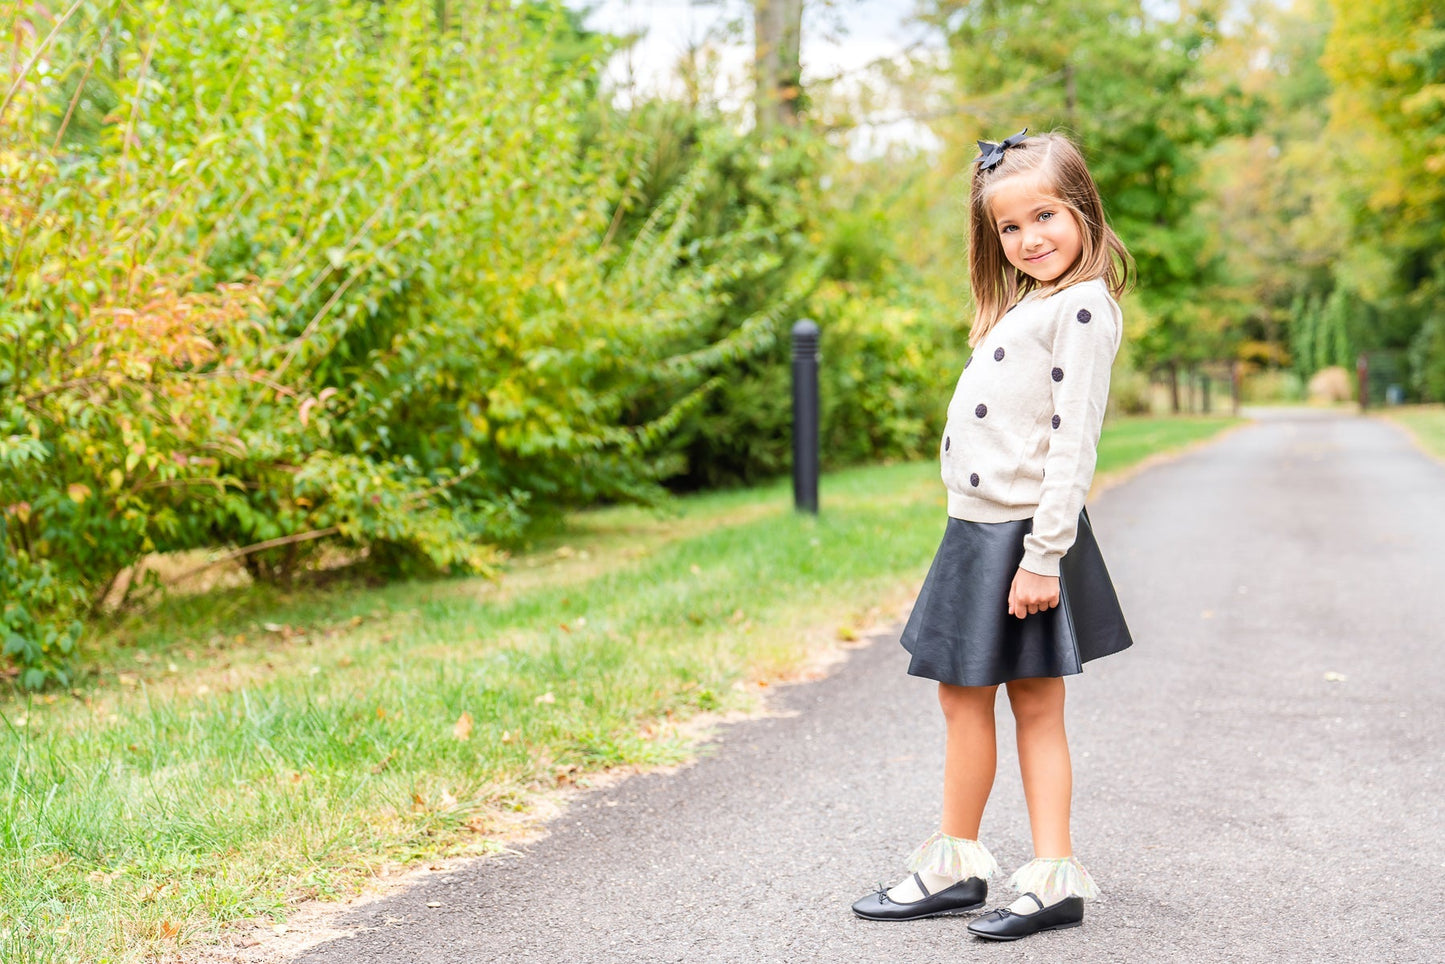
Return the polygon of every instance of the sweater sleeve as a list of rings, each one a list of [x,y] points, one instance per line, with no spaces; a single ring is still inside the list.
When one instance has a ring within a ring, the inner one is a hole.
[[[1051,427],[1044,465],[1044,477],[1031,534],[1025,537],[1022,568],[1041,575],[1058,576],[1060,561],[1076,539],[1078,519],[1093,477],[1097,458],[1097,446],[1107,403],[1111,367],[1122,336],[1117,306],[1098,285],[1082,286],[1059,294],[1064,303],[1053,334],[1051,380],[1053,412],[1049,417]]]

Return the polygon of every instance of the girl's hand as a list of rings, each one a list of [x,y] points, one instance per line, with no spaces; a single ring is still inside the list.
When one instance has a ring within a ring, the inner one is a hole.
[[[1040,575],[1019,567],[1011,585],[1008,600],[1008,613],[1019,618],[1058,606],[1060,597],[1059,581],[1058,577]]]

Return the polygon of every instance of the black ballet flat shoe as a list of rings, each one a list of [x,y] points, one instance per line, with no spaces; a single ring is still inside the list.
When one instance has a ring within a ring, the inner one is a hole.
[[[1084,901],[1075,895],[1046,908],[1036,895],[1028,893],[1023,895],[1032,898],[1039,906],[1040,910],[1029,914],[1021,914],[1002,908],[989,912],[968,925],[968,931],[978,937],[989,940],[1006,941],[1016,940],[1042,931],[1069,928],[1082,925]]]
[[[901,903],[889,900],[886,889],[880,884],[876,892],[861,898],[852,905],[853,912],[859,917],[871,920],[902,921],[957,914],[976,909],[984,904],[987,894],[987,881],[978,877],[968,878],[931,895],[916,872],[913,878],[923,896],[919,901]]]

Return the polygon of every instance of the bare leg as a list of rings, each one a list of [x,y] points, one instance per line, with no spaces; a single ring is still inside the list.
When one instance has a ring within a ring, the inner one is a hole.
[[[939,683],[939,698],[947,726],[941,831],[947,835],[974,840],[978,838],[983,812],[995,778],[997,752],[995,722],[996,686],[960,687]]]
[[[1006,683],[1011,706],[1016,722],[1018,755],[1032,833],[1035,856],[1046,858],[1071,857],[1070,817],[1072,774],[1064,720],[1065,688],[1063,678],[1029,678]]]
[[[994,781],[997,755],[994,707],[998,686],[962,687],[939,683],[939,698],[947,729],[941,831],[945,835],[977,841],[982,815]],[[914,902],[923,896],[911,875],[888,891],[889,899],[901,903]],[[956,878],[921,869],[918,875],[931,893],[956,883]]]

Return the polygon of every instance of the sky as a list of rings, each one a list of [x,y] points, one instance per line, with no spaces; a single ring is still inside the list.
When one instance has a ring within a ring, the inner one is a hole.
[[[630,80],[644,90],[680,94],[681,87],[672,74],[674,66],[690,45],[701,43],[730,20],[745,25],[745,32],[717,48],[722,79],[715,93],[724,107],[737,107],[750,94],[748,72],[751,59],[750,0],[569,0],[569,6],[592,12],[585,18],[589,28],[617,33],[641,32],[645,34],[631,50],[616,55],[606,76],[618,89],[626,89]],[[906,0],[836,0],[829,4],[810,3],[805,9],[801,57],[804,85],[811,79],[851,72],[867,77],[861,68],[883,57],[894,57],[926,35],[924,28],[906,22],[914,4]],[[909,121],[864,126],[853,134],[853,151],[868,154],[897,141],[926,147],[933,138],[923,125]]]

